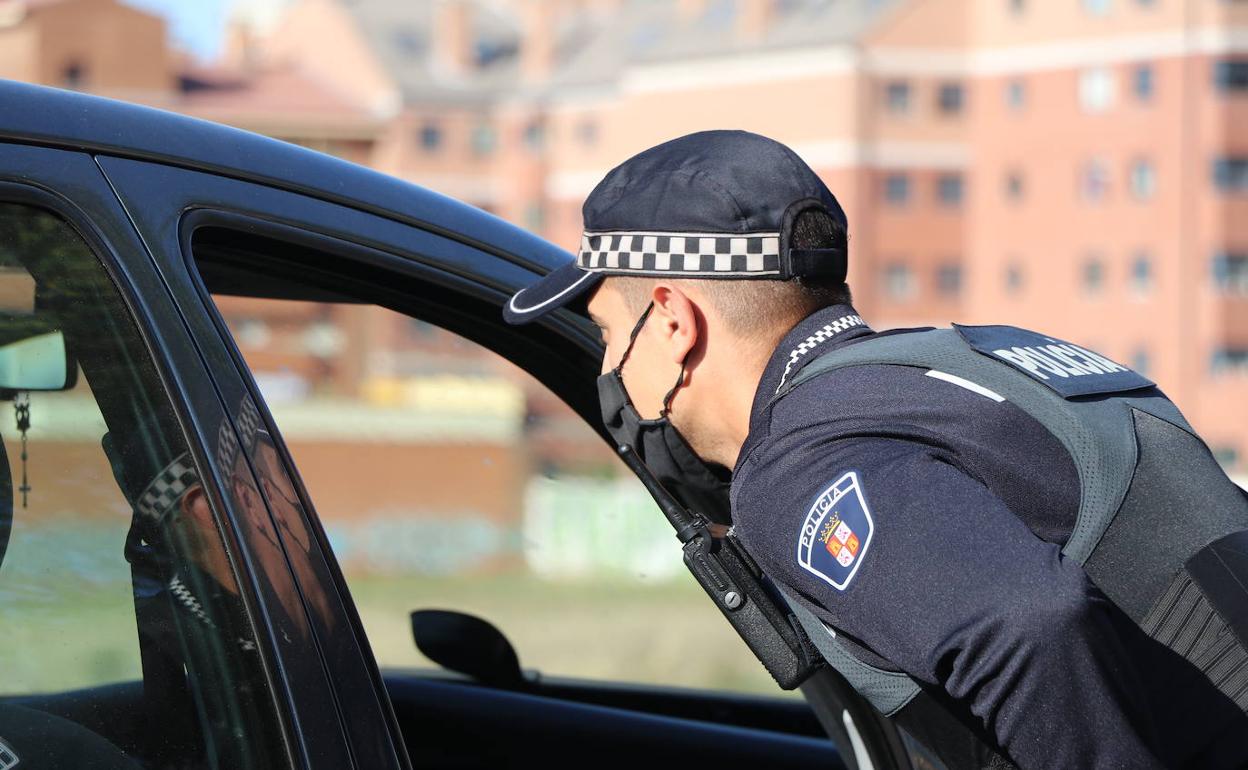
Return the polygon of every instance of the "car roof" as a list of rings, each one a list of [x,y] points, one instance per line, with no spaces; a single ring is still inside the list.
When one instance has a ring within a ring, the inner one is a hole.
[[[482,210],[436,192],[331,156],[242,130],[170,112],[86,94],[0,79],[0,141],[13,141],[158,162],[279,187],[406,222],[519,261],[542,273],[570,260],[572,255],[547,241]]]

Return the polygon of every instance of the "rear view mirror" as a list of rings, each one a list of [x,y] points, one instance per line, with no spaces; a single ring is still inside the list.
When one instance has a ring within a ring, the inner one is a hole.
[[[422,654],[447,669],[464,674],[484,684],[511,689],[517,688],[523,684],[523,675],[514,649],[504,635],[489,622],[465,613],[441,610],[418,610],[411,614],[412,631],[415,643]]]
[[[12,399],[16,393],[26,391],[57,391],[72,388],[76,383],[77,363],[70,353],[51,297],[41,292],[32,276],[21,266],[0,263],[0,399]],[[64,305],[69,299],[62,299]]]
[[[76,380],[76,363],[69,354],[63,334],[58,330],[10,341],[0,345],[0,391],[14,392],[21,391],[57,391],[72,388]]]

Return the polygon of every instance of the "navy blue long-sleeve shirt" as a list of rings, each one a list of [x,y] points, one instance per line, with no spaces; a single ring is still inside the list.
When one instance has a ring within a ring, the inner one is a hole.
[[[1202,712],[1203,685],[1151,653],[1151,642],[1090,580],[1080,565],[1060,554],[1079,508],[1079,477],[1071,458],[1056,438],[1020,408],[972,383],[914,367],[865,365],[840,369],[809,379],[772,404],[777,387],[822,353],[876,336],[847,305],[815,312],[784,338],[763,374],[753,407],[749,434],[733,473],[732,506],[735,533],[763,568],[839,634],[852,640],[865,662],[908,673],[918,681],[945,690],[1020,767],[1148,768],[1183,765],[1219,739],[1227,724]],[[857,496],[850,513],[821,532],[804,531],[813,509],[851,488]]]

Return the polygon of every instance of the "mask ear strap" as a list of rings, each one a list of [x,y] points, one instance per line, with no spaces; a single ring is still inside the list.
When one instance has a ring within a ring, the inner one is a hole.
[[[662,410],[660,414],[660,418],[666,418],[670,411],[670,403],[676,392],[682,385],[685,372],[685,363],[682,361],[680,372],[676,381],[672,388],[668,391],[663,400]]]
[[[621,370],[625,362],[627,361],[639,334],[647,319],[655,306],[652,300],[635,325],[630,334],[629,343],[624,352],[616,369]]]

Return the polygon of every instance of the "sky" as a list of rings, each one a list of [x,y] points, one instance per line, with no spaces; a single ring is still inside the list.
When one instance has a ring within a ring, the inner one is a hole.
[[[168,18],[170,31],[174,44],[201,59],[210,59],[220,50],[228,8],[232,0],[124,0],[129,5],[160,14]]]

